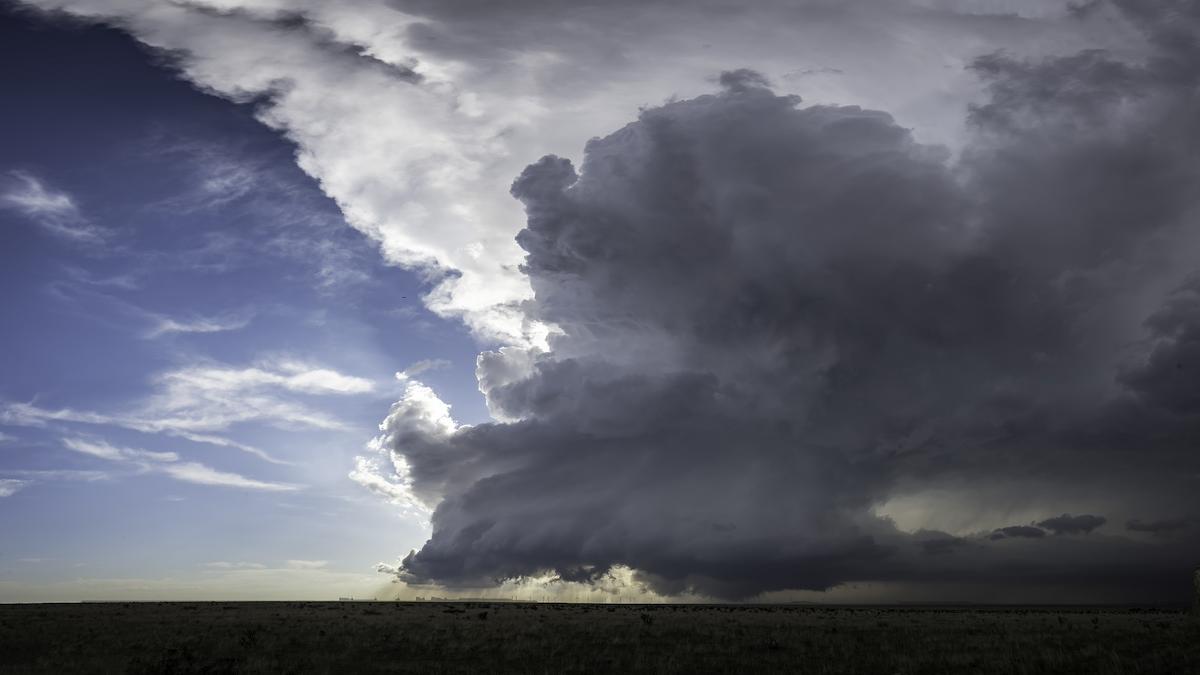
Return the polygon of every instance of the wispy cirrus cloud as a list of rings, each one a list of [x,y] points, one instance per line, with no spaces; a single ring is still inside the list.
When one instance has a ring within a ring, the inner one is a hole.
[[[252,319],[248,316],[205,317],[186,319],[177,319],[165,316],[156,315],[157,324],[146,333],[145,337],[151,339],[171,334],[214,333],[238,330],[247,326]]]
[[[67,265],[62,268],[63,275],[73,283],[86,287],[113,288],[128,291],[139,290],[142,286],[140,277],[137,272],[126,271],[115,275],[97,275],[81,267],[71,265]]]
[[[269,491],[292,491],[302,487],[297,485],[252,479],[235,473],[221,471],[196,462],[182,462],[178,453],[150,451],[141,449],[115,446],[104,441],[76,438],[63,438],[63,446],[70,450],[108,461],[135,464],[143,471],[161,473],[179,481],[197,484]]]
[[[136,461],[173,462],[179,460],[179,454],[172,452],[158,452],[114,446],[106,442],[98,440],[88,440],[76,438],[65,438],[63,442],[64,447],[77,452],[112,461]]]
[[[134,327],[143,339],[153,339],[175,334],[200,334],[232,331],[244,328],[253,320],[255,313],[251,307],[245,307],[211,316],[192,314],[185,316],[174,316],[161,312],[149,310],[113,293],[100,291],[96,288],[108,288],[123,291],[136,291],[140,288],[135,274],[126,274],[110,277],[96,277],[79,268],[68,267],[64,271],[64,277],[50,283],[46,290],[58,301],[72,305],[76,310],[99,317],[109,318],[114,314],[120,316],[122,328],[128,325]]]
[[[302,487],[297,485],[256,480],[230,472],[223,472],[201,464],[192,462],[166,464],[159,468],[162,472],[177,480],[196,484],[251,489],[269,491],[293,491]]]
[[[202,564],[204,567],[219,570],[244,569],[266,569],[265,565],[258,563],[239,561],[234,562],[226,561],[213,561]]]
[[[183,253],[190,267],[211,270],[253,265],[264,255],[284,259],[310,270],[316,278],[318,290],[326,291],[331,288],[370,281],[362,256],[374,254],[368,244],[353,247],[343,238],[345,223],[334,204],[314,197],[304,182],[298,182],[296,173],[282,170],[274,160],[234,143],[197,142],[193,140],[156,136],[147,141],[147,154],[166,158],[190,171],[191,179],[184,190],[166,199],[148,205],[147,209],[169,213],[193,213],[217,210],[252,215],[253,231],[240,233],[240,237],[223,236],[217,232],[207,233],[203,247]]]
[[[343,374],[331,369],[319,367],[294,359],[284,359],[272,362],[265,362],[260,365],[242,369],[217,366],[197,366],[169,372],[162,377],[170,389],[179,394],[196,391],[217,392],[242,391],[267,387],[276,387],[295,392],[314,394],[353,394],[368,393],[374,389],[374,383],[369,379]]]
[[[0,472],[7,476],[15,476],[30,482],[51,481],[72,481],[91,482],[107,480],[114,476],[109,472],[92,470],[37,469],[5,469]]]
[[[214,570],[259,570],[272,569],[267,565],[262,563],[242,561],[214,561],[203,563],[203,567]],[[282,569],[295,570],[321,570],[329,567],[329,560],[315,560],[289,559],[284,562]]]
[[[0,480],[0,498],[12,496],[29,485],[31,481],[16,479],[10,479],[4,478]]]
[[[83,215],[74,198],[66,192],[54,188],[27,171],[15,170],[9,172],[5,178],[0,180],[0,207],[18,212],[48,232],[57,236],[83,243],[94,243],[102,241],[107,233],[105,229],[96,225]]]
[[[201,443],[236,449],[275,463],[288,463],[261,449],[221,435],[238,424],[261,423],[281,428],[336,430],[347,428],[340,420],[301,400],[297,396],[355,395],[369,393],[375,389],[373,381],[289,358],[265,361],[243,368],[211,363],[186,366],[159,375],[155,380],[155,392],[136,405],[119,413],[44,407],[32,403],[14,402],[0,403],[0,424],[37,427],[60,423],[112,426],[150,434],[163,434]]]
[[[408,368],[395,374],[396,379],[402,382],[412,379],[424,372],[450,367],[451,363],[445,359],[424,359],[411,364]]]
[[[0,423],[17,426],[44,427],[51,423],[68,423],[118,427],[149,434],[160,434],[187,439],[194,442],[236,449],[272,463],[285,464],[289,463],[274,457],[262,449],[221,436],[194,432],[186,428],[175,426],[176,420],[141,417],[137,415],[109,414],[65,408],[52,409],[40,407],[30,403],[15,402],[0,405]]]
[[[305,569],[309,570],[318,569],[323,569],[329,566],[329,562],[325,560],[287,560],[285,563],[286,567],[290,569]]]
[[[40,470],[18,469],[5,469],[0,471],[0,497],[8,497],[35,484],[41,483],[62,481],[93,482],[111,479],[114,475],[105,471],[77,470]]]

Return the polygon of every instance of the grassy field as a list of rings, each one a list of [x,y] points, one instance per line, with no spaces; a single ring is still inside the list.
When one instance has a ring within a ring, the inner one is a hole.
[[[115,603],[0,606],[0,673],[126,672],[137,673],[337,672],[566,673],[622,672],[737,673],[772,671],[802,673],[1200,673],[1200,621],[1182,611],[1125,609],[919,608],[831,608],[802,606],[593,605],[490,603],[291,602],[287,603]]]

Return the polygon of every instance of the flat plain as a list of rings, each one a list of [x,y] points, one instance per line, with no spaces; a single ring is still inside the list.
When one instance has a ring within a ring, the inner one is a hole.
[[[1055,673],[1200,673],[1200,620],[1183,610],[1123,608],[910,607],[834,607],[799,605],[652,605],[449,602],[180,602],[0,605],[0,673],[126,672],[131,673],[344,673],[366,672],[519,673],[671,672],[684,673]]]

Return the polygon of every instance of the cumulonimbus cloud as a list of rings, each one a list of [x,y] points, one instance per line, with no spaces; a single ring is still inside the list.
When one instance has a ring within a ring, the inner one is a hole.
[[[1058,535],[1065,535],[1088,534],[1105,525],[1107,521],[1106,517],[1087,514],[1074,515],[1068,514],[1057,516],[1040,521],[1037,526]]]
[[[395,568],[403,581],[471,585],[552,572],[567,580],[593,579],[626,565],[659,592],[693,591],[730,598],[787,588],[822,589],[851,580],[1010,579],[1015,563],[1026,581],[1164,589],[1163,569],[1188,567],[1186,549],[1107,537],[1045,537],[1090,532],[1104,523],[1103,516],[1060,516],[973,536],[971,547],[941,546],[946,555],[914,557],[926,540],[899,530],[876,506],[900,490],[943,482],[1040,486],[1062,498],[1097,491],[1107,508],[1168,503],[1196,510],[1197,459],[1186,448],[1200,421],[1194,378],[1196,251],[1197,108],[1192,92],[1200,78],[1196,41],[1200,4],[1115,4],[1159,51],[1142,63],[1094,52],[1036,61],[988,55],[974,65],[990,95],[968,111],[973,138],[957,161],[942,149],[921,144],[886,113],[853,107],[809,106],[769,91],[761,77],[731,72],[724,92],[645,110],[637,121],[588,145],[582,168],[550,155],[526,168],[511,189],[527,210],[528,224],[518,236],[535,296],[528,311],[555,329],[547,351],[500,350],[480,356],[480,384],[500,422],[460,428],[438,421],[436,403],[413,395],[395,406],[381,441],[403,460],[414,492],[433,506],[432,538]]]

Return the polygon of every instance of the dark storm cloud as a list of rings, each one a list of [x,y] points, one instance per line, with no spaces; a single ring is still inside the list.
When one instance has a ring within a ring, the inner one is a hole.
[[[989,536],[990,540],[999,540],[1009,538],[1028,538],[1030,539],[1041,538],[1046,535],[1046,531],[1034,526],[1022,526],[1021,525],[998,528]]]
[[[1107,521],[1105,517],[1086,514],[1075,516],[1068,514],[1054,517],[1038,522],[1037,526],[1058,535],[1087,534],[1104,525]]]
[[[743,68],[731,71],[722,72],[716,79],[725,90],[736,93],[743,92],[751,88],[770,88],[770,82],[761,74],[753,70]]]
[[[956,538],[907,535],[874,509],[898,491],[951,478],[970,486],[1005,481],[1067,495],[1101,491],[1117,507],[1150,499],[1194,509],[1199,460],[1186,449],[1197,424],[1196,385],[1177,374],[1195,361],[1195,292],[1190,285],[1200,241],[1194,221],[1199,163],[1194,32],[1193,3],[1117,3],[1158,47],[1158,56],[1144,63],[1125,63],[1097,52],[1036,62],[991,55],[975,64],[991,95],[969,112],[974,140],[955,164],[943,149],[921,145],[885,112],[833,106],[802,107],[797,97],[775,96],[753,72],[725,73],[722,93],[646,110],[635,123],[589,144],[579,172],[564,158],[546,157],[524,170],[511,191],[526,205],[528,224],[518,237],[535,293],[532,316],[560,327],[548,353],[494,352],[480,357],[480,381],[494,413],[513,421],[452,430],[436,424],[417,398],[400,402],[385,425],[387,444],[406,458],[418,493],[440,497],[429,543],[403,560],[401,578],[467,585],[548,572],[586,580],[625,564],[656,590],[741,597],[776,589],[822,589],[850,580],[969,580],[1174,590],[1164,571],[1188,566],[1186,545],[1155,546],[1112,537],[1045,537],[1094,531],[1104,518],[1065,515],[1033,525],[1003,527],[961,546]]]
[[[1135,532],[1148,533],[1154,535],[1171,535],[1190,528],[1195,525],[1197,519],[1184,517],[1149,521],[1133,519],[1126,524],[1127,529]]]
[[[1162,308],[1147,320],[1146,325],[1150,332],[1150,350],[1143,363],[1138,367],[1122,373],[1120,379],[1130,389],[1153,405],[1184,415],[1200,412],[1200,388],[1196,384],[1200,369],[1200,279],[1192,279],[1169,295]]]
[[[951,553],[960,548],[968,545],[968,540],[953,536],[946,533],[933,531],[921,531],[914,534],[914,538],[924,554],[934,555]]]

